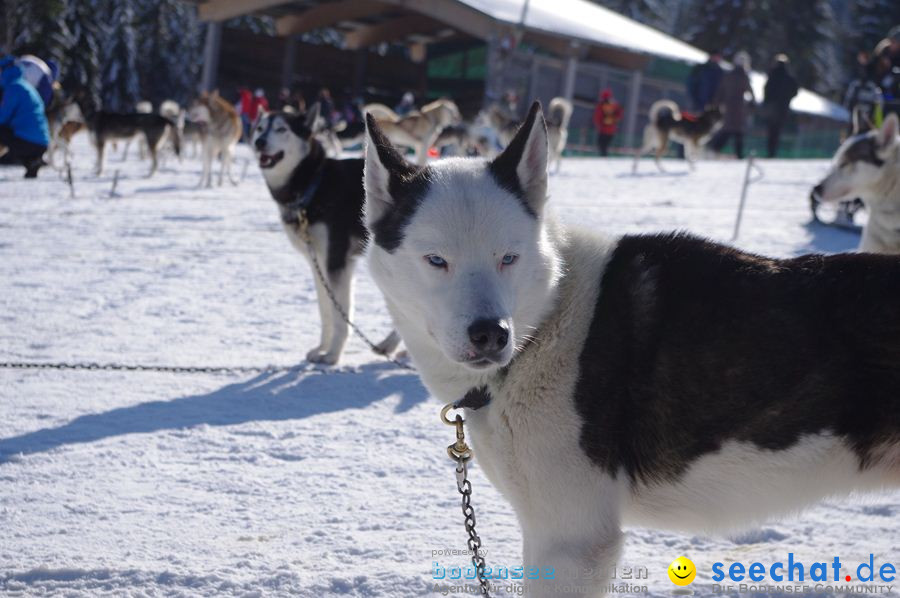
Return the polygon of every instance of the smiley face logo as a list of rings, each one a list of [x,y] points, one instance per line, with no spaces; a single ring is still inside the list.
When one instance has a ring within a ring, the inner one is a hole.
[[[694,579],[696,575],[696,568],[693,562],[684,556],[680,556],[671,563],[667,571],[670,579],[675,585],[682,586],[689,585]]]

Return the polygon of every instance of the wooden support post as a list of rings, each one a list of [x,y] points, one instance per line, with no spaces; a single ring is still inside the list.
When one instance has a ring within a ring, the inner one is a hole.
[[[354,69],[352,91],[354,97],[363,97],[365,92],[365,87],[368,57],[368,48],[362,48],[355,51],[354,62]]]
[[[628,99],[625,116],[625,142],[626,146],[631,147],[635,145],[635,137],[637,126],[637,121],[642,80],[642,71],[634,70],[632,74]]]
[[[578,58],[575,56],[569,56],[566,61],[562,93],[562,97],[571,102],[573,98],[578,65]]]
[[[222,22],[211,22],[207,24],[207,29],[204,48],[203,66],[201,82],[201,91],[212,91],[216,87],[221,40],[222,28]]]
[[[291,35],[286,40],[282,66],[281,81],[281,88],[292,89],[294,70],[295,70],[297,45],[297,36]]]

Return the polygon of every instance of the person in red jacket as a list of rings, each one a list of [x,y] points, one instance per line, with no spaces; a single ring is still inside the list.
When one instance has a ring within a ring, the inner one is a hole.
[[[611,90],[605,88],[600,95],[600,100],[596,105],[593,117],[593,122],[598,133],[598,147],[601,156],[607,156],[610,144],[616,133],[618,124],[622,120],[624,112],[622,106],[613,98]]]
[[[263,89],[261,88],[257,88],[254,93],[253,97],[251,101],[250,110],[249,114],[251,123],[255,123],[261,112],[266,114],[269,110],[269,105]]]
[[[251,91],[245,87],[238,88],[239,95],[239,99],[236,105],[240,119],[241,119],[243,135],[242,138],[245,143],[249,142],[251,122],[250,116],[253,99]]]

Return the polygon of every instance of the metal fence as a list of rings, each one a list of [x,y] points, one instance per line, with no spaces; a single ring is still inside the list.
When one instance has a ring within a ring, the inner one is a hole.
[[[616,99],[625,109],[625,117],[612,143],[612,153],[631,153],[640,143],[650,106],[659,99],[671,99],[681,106],[689,106],[684,82],[654,77],[602,64],[581,62],[577,67],[573,97],[573,115],[570,123],[567,155],[596,155],[596,133],[591,119],[600,91],[610,89]],[[532,99],[539,99],[545,104],[563,89],[565,61],[540,54],[514,56],[508,63],[504,74],[506,86],[519,92],[519,110],[523,115]],[[842,125],[829,119],[803,114],[794,114],[789,120],[782,135],[779,156],[791,158],[823,158],[832,156],[841,140]],[[754,118],[745,138],[745,148],[764,156],[766,145],[766,126],[758,113]],[[670,147],[670,153],[674,156],[675,150]],[[729,151],[731,146],[725,146],[724,151]]]

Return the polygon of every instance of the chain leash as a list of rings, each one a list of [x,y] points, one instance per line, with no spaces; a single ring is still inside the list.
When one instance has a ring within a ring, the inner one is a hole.
[[[114,371],[126,371],[157,372],[187,374],[205,373],[210,374],[240,374],[266,372],[290,371],[292,367],[271,365],[263,366],[178,366],[88,362],[29,362],[8,361],[0,363],[0,369],[56,370]]]
[[[7,361],[0,363],[0,369],[61,370],[153,372],[188,374],[239,374],[288,371],[297,366],[181,366],[86,362],[41,362]],[[341,317],[373,352],[382,356],[391,363],[405,370],[416,371],[413,367],[387,355],[357,326],[351,321],[348,315],[338,301],[317,259],[308,229],[309,223],[305,209],[299,209],[298,214],[300,236],[306,245],[317,277],[324,287],[329,298]]]
[[[461,503],[465,529],[468,535],[467,545],[471,553],[471,561],[475,569],[481,595],[490,598],[489,585],[485,575],[486,562],[481,553],[481,540],[476,531],[476,521],[474,508],[471,504],[472,487],[467,475],[467,462],[473,457],[473,451],[466,445],[464,431],[464,420],[458,413],[453,420],[448,419],[447,413],[456,407],[451,403],[446,405],[441,412],[441,421],[456,428],[456,441],[447,448],[448,455],[456,464],[455,472],[458,492],[461,496]]]
[[[374,353],[383,356],[386,360],[403,369],[415,371],[413,367],[389,356],[358,327],[350,318],[337,299],[318,261],[313,243],[309,233],[309,222],[305,209],[298,209],[298,233],[305,244],[316,275],[333,305],[342,319]]]

